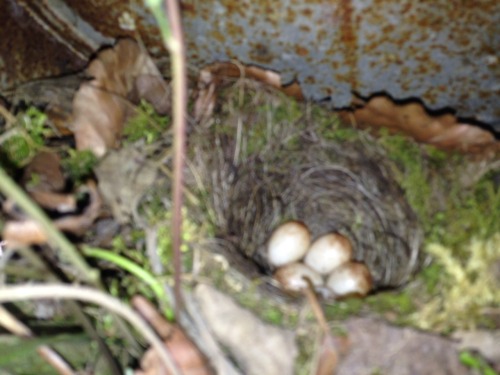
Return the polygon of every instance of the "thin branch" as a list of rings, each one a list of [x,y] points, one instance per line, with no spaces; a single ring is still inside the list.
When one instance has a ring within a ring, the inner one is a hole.
[[[48,363],[56,370],[59,375],[78,375],[71,367],[59,354],[49,347],[45,345],[41,345],[37,350],[38,354]]]
[[[46,284],[44,285],[32,285],[5,287],[0,289],[0,303],[29,300],[50,299],[63,299],[78,300],[83,302],[94,303],[120,316],[126,320],[139,331],[148,342],[154,347],[165,366],[172,375],[182,375],[164,344],[150,327],[139,315],[128,306],[116,299],[104,293],[87,287],[52,284]]]

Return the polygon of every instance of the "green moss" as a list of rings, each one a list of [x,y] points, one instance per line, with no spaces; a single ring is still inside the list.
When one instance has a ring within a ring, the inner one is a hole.
[[[19,168],[27,165],[32,158],[44,144],[47,138],[55,135],[54,131],[47,123],[47,116],[35,107],[31,107],[17,115],[17,120],[13,127],[6,133],[3,141],[0,145],[4,154],[7,158],[8,162]]]
[[[365,304],[363,300],[359,299],[346,299],[348,300],[337,301],[332,303],[328,303],[324,305],[324,309],[325,317],[329,320],[343,320],[348,318],[352,316],[359,315]]]
[[[167,130],[172,120],[167,116],[162,116],[157,114],[154,109],[153,106],[145,101],[141,101],[134,116],[128,120],[123,133],[128,142],[134,142],[144,138],[146,144],[151,144],[159,139],[162,134]]]
[[[339,142],[348,142],[353,141],[359,138],[360,131],[343,123],[342,122],[337,115],[319,106],[313,106],[310,110],[310,121],[314,126],[319,136],[328,141]]]
[[[414,314],[413,320],[419,327],[427,329],[431,328],[446,332],[457,328],[466,329],[472,329],[479,325],[488,323],[483,314],[485,308],[498,308],[500,304],[500,290],[493,265],[500,261],[500,232],[486,240],[472,239],[466,245],[462,245],[462,250],[466,255],[462,261],[453,249],[437,244],[430,244],[426,250],[434,256],[435,262],[442,267],[444,272],[440,282],[440,289],[430,297],[422,309]]]
[[[244,288],[238,292],[235,296],[237,302],[244,307],[252,311],[264,321],[271,324],[283,326],[295,327],[298,321],[298,315],[297,308],[290,307],[277,302],[265,297],[257,291],[257,285],[255,284],[248,288]]]
[[[3,151],[7,157],[8,161],[18,168],[27,165],[31,159],[36,153],[36,147],[32,146],[32,143],[28,137],[24,134],[15,134],[6,139],[2,144]]]
[[[405,316],[415,311],[415,307],[413,302],[413,298],[408,291],[400,291],[398,292],[389,292],[379,293],[375,295],[368,297],[366,301],[371,308],[371,310],[382,314],[388,312],[396,314],[400,318]]]
[[[273,105],[273,102],[268,103],[266,110],[272,114],[271,119],[272,123],[275,124],[287,123],[288,124],[294,123],[300,119],[303,115],[303,105],[299,104],[297,101],[285,98],[281,94],[279,103]]]
[[[72,149],[68,149],[68,157],[62,160],[63,167],[68,175],[72,179],[70,180],[78,182],[88,177],[92,174],[93,169],[96,165],[98,160],[96,156],[89,150],[79,151]]]
[[[431,186],[428,179],[427,170],[422,152],[418,145],[405,137],[400,135],[390,135],[385,131],[381,131],[382,136],[379,141],[387,152],[389,158],[393,160],[397,166],[396,172],[396,176],[405,192],[408,201],[421,220],[430,217],[431,211]]]
[[[430,294],[436,293],[438,288],[442,279],[444,273],[443,266],[437,263],[433,263],[428,266],[422,270],[418,277],[424,282],[426,292]]]

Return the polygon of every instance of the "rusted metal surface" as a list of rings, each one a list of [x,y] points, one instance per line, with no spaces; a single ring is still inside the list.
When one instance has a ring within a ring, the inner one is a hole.
[[[43,22],[35,22],[30,13],[15,0],[1,0],[0,6],[0,93],[16,84],[32,79],[56,75],[66,72],[71,72],[80,69],[86,63],[85,56],[79,56],[49,33]]]
[[[324,101],[336,108],[350,106],[356,94],[365,98],[377,93],[388,93],[394,100],[420,99],[430,110],[455,109],[458,116],[476,120],[500,130],[500,2],[496,0],[465,1],[461,0],[441,0],[430,2],[417,2],[410,0],[321,0],[309,1],[287,0],[273,1],[233,0],[182,1],[188,58],[191,66],[198,67],[217,61],[236,59],[245,64],[255,65],[279,72],[283,82],[298,82],[307,98]],[[66,72],[82,65],[85,58],[101,45],[111,43],[117,36],[140,36],[154,57],[166,57],[154,21],[141,0],[120,1],[116,0],[2,0],[0,4],[0,68],[0,90],[30,78]],[[126,30],[123,20],[126,13],[135,20],[136,31]]]

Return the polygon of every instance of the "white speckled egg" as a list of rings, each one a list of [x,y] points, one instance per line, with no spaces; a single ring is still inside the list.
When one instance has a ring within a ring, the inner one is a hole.
[[[372,288],[372,277],[369,270],[363,263],[353,262],[348,262],[334,269],[327,278],[326,285],[334,294],[336,298],[352,295],[363,296],[369,293]]]
[[[269,264],[274,267],[278,267],[295,262],[303,258],[309,248],[311,237],[309,230],[305,224],[299,221],[289,221],[276,228],[270,238],[267,245],[267,253]]]
[[[284,290],[291,292],[299,292],[307,288],[308,284],[305,278],[309,279],[315,288],[320,287],[323,283],[323,278],[319,274],[302,263],[296,262],[281,267],[275,272],[274,277],[280,284]]]
[[[331,233],[322,236],[313,242],[306,255],[304,261],[304,263],[320,274],[325,275],[329,273],[337,267],[351,260],[352,258],[352,247],[350,241],[343,235],[335,233]]]

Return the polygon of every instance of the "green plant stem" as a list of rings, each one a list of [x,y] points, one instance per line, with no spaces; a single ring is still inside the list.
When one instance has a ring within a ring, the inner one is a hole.
[[[128,272],[134,275],[150,286],[157,298],[164,306],[168,306],[169,303],[163,290],[162,283],[157,280],[154,276],[135,263],[128,259],[113,252],[103,249],[88,247],[84,247],[83,251],[86,256],[88,256],[108,261],[118,266]],[[165,307],[164,312],[169,320],[173,320],[174,316],[173,311]]]
[[[174,159],[173,163],[174,169],[173,200],[172,233],[172,243],[174,258],[174,293],[176,301],[176,312],[178,313],[183,307],[183,302],[181,284],[182,263],[181,256],[182,234],[183,175],[185,152],[186,134],[185,116],[186,110],[187,94],[186,69],[184,47],[179,6],[176,0],[165,0],[172,28],[172,33],[173,37],[164,39],[172,57],[171,61],[173,78],[173,110],[174,132]]]
[[[102,292],[86,287],[61,285],[55,284],[47,284],[45,285],[32,285],[5,287],[0,289],[0,303],[29,300],[50,299],[48,298],[60,299],[78,300],[84,302],[93,303],[109,310],[125,319],[140,332],[143,336],[154,348],[168,371],[174,375],[182,375],[164,344],[146,322],[132,309],[118,300]]]
[[[186,133],[185,116],[187,104],[187,86],[186,69],[184,45],[179,6],[177,0],[165,0],[165,7],[169,18],[167,20],[161,5],[161,0],[147,0],[147,3],[156,19],[164,42],[171,56],[171,62],[173,93],[173,126],[174,130],[173,193],[172,226],[171,230],[172,238],[174,277],[174,292],[176,316],[183,307],[181,284],[182,263],[181,258],[182,233],[183,173],[185,154]]]
[[[36,205],[32,201],[27,195],[7,174],[4,169],[0,167],[0,191],[15,202],[24,212],[38,223],[47,235],[50,243],[59,250],[64,259],[68,261],[77,269],[78,277],[81,280],[97,286],[99,276],[97,271],[88,266],[84,259],[77,250],[62,234],[52,223],[43,211]]]

